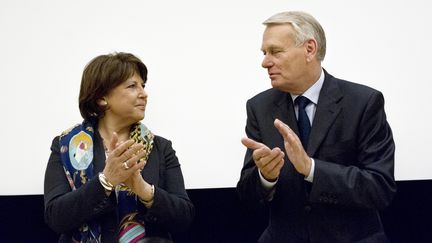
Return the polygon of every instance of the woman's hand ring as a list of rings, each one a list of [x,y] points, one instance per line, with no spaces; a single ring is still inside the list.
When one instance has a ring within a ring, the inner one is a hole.
[[[124,169],[126,170],[130,168],[125,161],[123,164]]]

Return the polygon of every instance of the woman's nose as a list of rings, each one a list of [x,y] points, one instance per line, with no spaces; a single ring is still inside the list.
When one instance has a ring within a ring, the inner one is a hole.
[[[141,87],[139,94],[139,97],[146,98],[148,95],[144,87]]]

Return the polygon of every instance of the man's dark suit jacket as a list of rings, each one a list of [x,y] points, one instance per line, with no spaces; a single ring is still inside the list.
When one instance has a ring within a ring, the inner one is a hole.
[[[105,191],[98,179],[98,172],[103,171],[105,160],[105,152],[100,134],[95,133],[94,144],[94,166],[95,176],[85,184],[77,190],[72,192],[63,169],[59,151],[59,141],[57,136],[53,141],[51,148],[52,152],[46,169],[44,190],[45,206],[45,219],[48,225],[55,231],[61,234],[59,242],[71,242],[71,232],[89,219],[95,219],[101,224],[102,232],[102,242],[118,242],[118,225],[115,193],[111,193],[110,197],[106,196]],[[144,212],[143,216],[145,222],[146,236],[171,239],[171,233],[186,230],[193,220],[194,212],[194,207],[185,191],[183,178],[178,160],[172,147],[171,142],[159,136],[155,136],[153,148],[142,174],[145,180],[155,186],[154,202],[152,207]]]
[[[385,208],[391,201],[396,191],[396,185],[394,179],[394,153],[395,147],[390,127],[386,120],[383,95],[378,91],[368,87],[335,78],[325,71],[325,78],[320,94],[308,144],[307,154],[315,160],[315,169],[313,183],[306,182],[303,175],[297,173],[287,156],[275,188],[273,199],[269,201],[269,192],[264,189],[260,181],[259,174],[252,157],[253,150],[247,150],[243,167],[237,189],[241,200],[247,205],[254,207],[264,204],[270,207],[269,225],[260,238],[259,242],[327,242],[331,243],[342,242],[387,242],[379,215],[378,210]],[[265,144],[271,148],[278,147],[285,151],[283,139],[273,124],[276,117],[287,124],[298,134],[298,129],[292,99],[289,93],[285,93],[275,89],[269,89],[248,100],[246,133],[249,138]]]

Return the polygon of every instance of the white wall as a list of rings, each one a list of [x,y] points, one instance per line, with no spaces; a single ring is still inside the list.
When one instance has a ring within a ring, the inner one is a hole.
[[[131,52],[140,57],[149,68],[148,92],[150,96],[144,122],[156,133],[172,140],[181,163],[187,188],[234,187],[239,177],[245,150],[239,141],[243,137],[246,116],[245,103],[248,98],[270,86],[265,70],[260,67],[262,56],[260,49],[263,27],[261,22],[275,13],[287,10],[304,10],[315,16],[322,24],[327,34],[328,50],[323,66],[334,76],[369,85],[384,92],[388,119],[393,129],[397,148],[395,173],[397,180],[432,179],[432,162],[427,152],[430,147],[432,113],[430,107],[430,67],[432,28],[431,4],[427,0],[397,1],[384,0],[344,1],[340,0],[314,1],[293,0],[289,1],[268,0],[264,1],[229,0],[207,1],[192,0],[174,1],[144,1],[83,0],[73,1],[43,0],[1,0],[0,5],[0,76],[1,88],[0,103],[2,110],[0,125],[0,195],[17,194],[42,194],[44,171],[50,152],[49,148],[53,137],[72,125],[81,121],[77,103],[81,74],[86,63],[95,56],[115,51]]]

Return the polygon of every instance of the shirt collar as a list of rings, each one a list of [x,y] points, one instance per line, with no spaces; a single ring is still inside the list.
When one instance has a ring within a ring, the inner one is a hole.
[[[319,79],[309,88],[301,95],[307,97],[310,101],[316,105],[317,105],[318,100],[320,91],[322,87],[325,77],[325,75],[323,69],[321,69],[321,73]],[[293,102],[299,95],[296,95],[290,94],[292,98]]]

